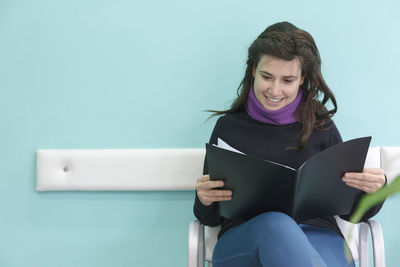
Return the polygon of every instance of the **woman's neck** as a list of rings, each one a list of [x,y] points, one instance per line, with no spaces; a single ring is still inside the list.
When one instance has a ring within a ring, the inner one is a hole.
[[[264,107],[258,100],[255,95],[254,90],[254,86],[252,85],[249,92],[248,100],[246,106],[246,110],[249,116],[256,120],[266,123],[277,125],[284,125],[296,122],[295,113],[298,108],[302,102],[302,91],[300,88],[294,101],[283,107],[277,110],[269,110]]]

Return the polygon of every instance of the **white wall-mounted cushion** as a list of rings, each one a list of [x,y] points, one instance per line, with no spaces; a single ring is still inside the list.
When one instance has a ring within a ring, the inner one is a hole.
[[[400,147],[381,147],[381,159],[382,169],[384,170],[388,180],[388,183],[392,182],[399,174],[400,176]]]
[[[58,190],[194,190],[197,178],[202,174],[205,153],[205,149],[121,149],[111,150],[37,150],[37,191]]]

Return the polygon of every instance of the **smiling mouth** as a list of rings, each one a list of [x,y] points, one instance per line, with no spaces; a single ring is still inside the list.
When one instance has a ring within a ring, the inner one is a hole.
[[[270,102],[275,103],[279,103],[285,98],[276,98],[266,97],[266,99]]]

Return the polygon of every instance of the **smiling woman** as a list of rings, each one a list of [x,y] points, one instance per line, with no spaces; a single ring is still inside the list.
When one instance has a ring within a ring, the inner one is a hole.
[[[210,138],[209,144],[218,144],[218,139],[222,139],[243,153],[298,169],[307,159],[319,152],[342,142],[340,133],[331,119],[337,109],[335,97],[325,82],[321,72],[321,59],[313,37],[307,32],[288,22],[281,22],[270,26],[258,36],[248,49],[247,65],[244,77],[238,89],[238,96],[229,109],[224,111],[214,111],[212,116],[223,115],[218,119]],[[201,223],[208,226],[222,225],[218,241],[213,252],[212,262],[214,267],[257,266],[354,266],[353,259],[347,260],[344,253],[347,246],[333,216],[324,216],[302,221],[296,221],[285,213],[271,211],[262,213],[248,220],[232,219],[225,218],[218,212],[218,201],[231,201],[236,193],[221,187],[225,184],[221,177],[215,177],[211,182],[206,159],[203,174],[197,181],[194,213]],[[364,169],[361,173],[349,172],[343,177],[336,177],[347,185],[359,189],[360,195],[377,191],[385,182],[383,170],[378,169]],[[362,219],[367,220],[379,211],[383,203],[379,203],[368,211]],[[349,214],[338,214],[345,220],[349,220]],[[328,110],[326,105],[330,100],[334,109]],[[353,207],[357,205],[359,199],[355,199]]]
[[[324,79],[321,72],[321,58],[313,37],[308,32],[298,28],[289,22],[282,22],[270,26],[254,40],[248,49],[248,56],[246,69],[244,77],[238,88],[238,96],[232,105],[230,109],[223,111],[209,110],[214,116],[234,113],[241,111],[249,111],[249,104],[260,105],[264,107],[262,114],[267,114],[262,122],[269,122],[271,113],[274,120],[277,113],[283,115],[289,112],[292,116],[283,116],[289,120],[282,121],[285,123],[298,121],[302,127],[299,133],[298,148],[304,148],[311,134],[314,129],[324,129],[337,110],[337,104],[334,96]],[[331,101],[333,107],[330,111],[326,107],[327,101]],[[253,94],[257,99],[257,103],[249,101]],[[278,123],[283,123],[280,119],[282,116],[278,116]],[[300,103],[293,103],[297,97]],[[288,104],[294,104],[289,109]],[[318,100],[322,95],[322,101]],[[278,109],[280,112],[275,113]]]

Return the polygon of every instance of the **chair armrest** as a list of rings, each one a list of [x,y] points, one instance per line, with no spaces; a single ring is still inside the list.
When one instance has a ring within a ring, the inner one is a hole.
[[[360,248],[359,255],[360,267],[369,267],[369,231],[371,231],[372,242],[373,246],[373,251],[374,267],[385,267],[385,259],[384,244],[382,230],[380,224],[376,221],[370,219],[366,223],[362,222],[360,223],[359,234]]]
[[[383,236],[382,229],[380,225],[377,221],[370,219],[368,222],[370,229],[372,238],[373,246],[373,250],[374,266],[379,267],[385,267],[385,258],[384,241]]]
[[[204,267],[204,225],[203,225],[197,220],[192,222],[191,222],[189,226],[188,241],[188,267]]]

